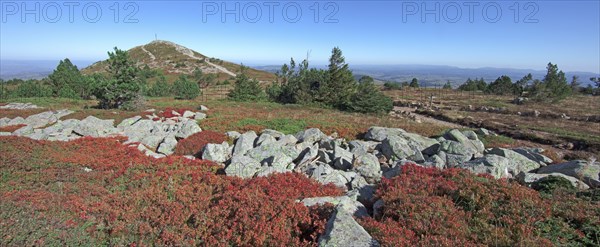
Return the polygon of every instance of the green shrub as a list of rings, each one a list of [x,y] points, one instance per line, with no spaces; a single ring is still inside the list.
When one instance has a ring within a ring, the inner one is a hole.
[[[350,105],[350,110],[355,112],[384,114],[387,113],[393,109],[393,101],[388,97],[383,94],[371,81],[359,83],[357,91],[352,97]]]
[[[570,181],[565,178],[557,176],[549,176],[535,182],[531,184],[531,188],[532,188],[542,193],[552,194],[555,190],[560,189],[562,189],[568,191],[574,192],[576,189],[571,183]]]
[[[33,80],[28,80],[28,81],[21,83],[17,86],[17,88],[12,91],[11,92],[11,96],[14,97],[20,97],[24,98],[31,97],[51,97],[52,95],[52,91],[50,88],[43,85],[42,86],[40,82]]]
[[[259,82],[255,79],[250,79],[245,73],[246,68],[242,66],[242,72],[236,76],[234,84],[234,88],[228,95],[229,98],[235,101],[259,101],[264,99],[265,97],[263,89],[260,87]]]
[[[58,97],[62,98],[79,99],[81,98],[79,94],[72,89],[72,88],[68,86],[64,86],[58,90]]]
[[[201,92],[199,87],[198,84],[188,79],[187,76],[183,75],[174,83],[173,87],[173,91],[175,95],[175,99],[184,99],[188,100],[193,99],[199,96]]]
[[[138,97],[141,90],[141,84],[138,75],[138,69],[130,58],[127,52],[114,47],[114,52],[108,52],[109,57],[108,61],[110,78],[106,79],[101,77],[94,78],[94,95],[99,101],[100,107],[104,109],[115,108],[120,108],[128,102]]]

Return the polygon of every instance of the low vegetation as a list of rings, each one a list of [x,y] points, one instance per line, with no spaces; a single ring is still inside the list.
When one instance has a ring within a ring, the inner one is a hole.
[[[2,152],[0,159],[0,194],[3,198],[0,202],[0,229],[3,245],[31,245],[181,245],[243,246],[315,246],[317,238],[323,231],[332,208],[327,206],[308,208],[295,200],[309,197],[341,195],[341,191],[332,186],[323,186],[299,174],[282,174],[246,180],[215,174],[220,167],[208,161],[193,161],[176,156],[158,160],[145,156],[135,149],[122,145],[122,139],[99,139],[85,138],[72,142],[47,142],[15,137],[2,137],[0,141]]]
[[[384,179],[378,189],[377,196],[384,202],[384,206],[376,217],[363,219],[362,223],[370,234],[384,246],[547,246],[555,245],[564,246],[595,246],[600,244],[600,204],[580,198],[562,186],[538,185],[543,194],[515,183],[502,180],[496,180],[488,176],[477,176],[463,170],[455,169],[440,170],[432,168],[424,168],[413,165],[403,166],[401,175],[392,179]]]

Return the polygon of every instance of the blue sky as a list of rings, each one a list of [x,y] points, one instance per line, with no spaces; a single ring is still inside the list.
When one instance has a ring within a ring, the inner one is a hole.
[[[473,1],[469,2],[431,1],[268,1],[95,1],[82,2],[77,5],[62,2],[44,1],[12,1],[0,0],[0,60],[53,60],[67,57],[73,60],[101,60],[107,57],[106,52],[116,46],[124,50],[152,41],[157,33],[159,39],[172,41],[193,49],[208,56],[254,65],[261,64],[267,65],[286,63],[291,56],[301,61],[309,53],[312,64],[325,64],[333,46],[340,46],[349,64],[421,64],[448,65],[468,68],[493,67],[544,69],[548,62],[556,63],[564,71],[582,71],[600,73],[600,1]],[[101,10],[101,15],[96,15],[96,10]],[[296,15],[298,8],[303,14]],[[56,15],[59,8],[62,15]]]

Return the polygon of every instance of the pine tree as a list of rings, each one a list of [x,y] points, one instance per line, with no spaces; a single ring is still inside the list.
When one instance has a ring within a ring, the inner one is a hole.
[[[69,98],[77,98],[81,97],[82,92],[83,88],[83,78],[80,72],[76,66],[72,64],[68,58],[60,61],[56,69],[48,77],[51,87],[53,96],[63,97],[66,95],[65,92],[69,92],[68,95]]]
[[[342,53],[341,49],[334,47],[329,61],[328,71],[329,79],[326,83],[325,87],[322,87],[324,91],[321,95],[325,96],[323,99],[326,104],[340,109],[347,109],[350,105],[350,98],[353,94],[356,87],[356,82]]]
[[[98,81],[94,95],[100,100],[100,107],[105,109],[110,108],[119,108],[134,99],[140,96],[141,84],[138,75],[139,70],[131,60],[127,52],[114,47],[114,52],[108,52],[109,57],[108,61],[109,65],[108,73],[109,71],[110,78]]]

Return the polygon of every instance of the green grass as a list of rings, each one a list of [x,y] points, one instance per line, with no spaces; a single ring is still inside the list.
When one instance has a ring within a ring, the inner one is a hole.
[[[299,120],[280,118],[269,120],[259,120],[251,118],[247,118],[238,121],[235,125],[239,127],[248,126],[248,125],[261,126],[265,128],[272,129],[282,132],[285,134],[294,134],[307,128],[308,124],[303,120]]]
[[[600,136],[592,135],[588,133],[579,132],[572,130],[560,128],[552,127],[529,126],[522,126],[525,128],[530,129],[547,132],[548,133],[554,134],[562,138],[568,139],[572,139],[588,141],[596,143],[600,143]]]
[[[478,135],[479,138],[483,143],[486,148],[495,147],[500,147],[511,146],[515,144],[516,142],[515,140],[509,137],[504,136],[500,135],[496,136],[489,135],[489,136]]]

